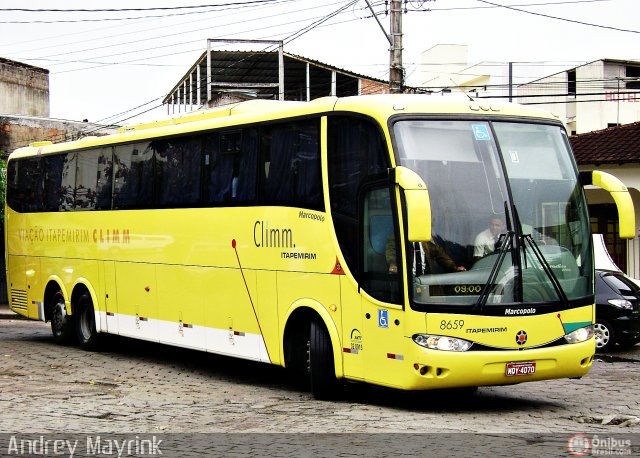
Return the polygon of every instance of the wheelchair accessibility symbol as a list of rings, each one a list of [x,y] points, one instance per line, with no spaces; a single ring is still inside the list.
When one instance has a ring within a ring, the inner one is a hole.
[[[488,129],[486,125],[480,124],[482,125],[472,125],[472,127],[476,141],[489,141],[490,137]]]
[[[385,328],[389,328],[388,310],[380,309],[378,311],[378,327]]]

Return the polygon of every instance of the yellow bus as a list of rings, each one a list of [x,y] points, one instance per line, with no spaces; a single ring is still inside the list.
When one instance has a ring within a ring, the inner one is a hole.
[[[50,322],[55,341],[94,349],[104,332],[284,366],[309,380],[314,397],[330,398],[344,381],[357,381],[407,390],[503,385],[545,379],[581,377],[587,373],[594,358],[593,258],[588,214],[582,187],[588,183],[610,190],[619,207],[621,237],[634,236],[635,218],[629,193],[616,178],[600,172],[578,175],[563,125],[554,117],[524,106],[434,99],[424,95],[384,95],[320,99],[310,102],[251,101],[121,130],[112,135],[56,144],[42,142],[14,151],[7,163],[6,252],[11,310],[27,317]]]

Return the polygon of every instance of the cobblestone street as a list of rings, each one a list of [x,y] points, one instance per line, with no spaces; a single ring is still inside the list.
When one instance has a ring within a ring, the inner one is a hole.
[[[413,394],[357,385],[348,386],[344,399],[333,402],[315,401],[309,393],[290,383],[287,372],[281,368],[144,342],[115,338],[109,339],[109,350],[94,353],[54,344],[48,324],[5,316],[0,321],[0,424],[3,432],[74,433],[199,433],[241,432],[316,433],[443,433],[474,432],[486,434],[523,433],[550,434],[619,434],[640,432],[640,393],[637,384],[640,379],[640,347],[628,351],[599,356],[588,376],[580,380],[558,380],[503,387],[480,388],[475,396],[462,399],[434,394]]]

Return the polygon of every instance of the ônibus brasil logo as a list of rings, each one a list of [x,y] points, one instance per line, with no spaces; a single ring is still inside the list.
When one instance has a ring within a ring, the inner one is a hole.
[[[591,450],[591,442],[588,436],[579,433],[573,435],[568,439],[567,446],[568,451],[570,455],[577,456],[584,456],[590,454]]]

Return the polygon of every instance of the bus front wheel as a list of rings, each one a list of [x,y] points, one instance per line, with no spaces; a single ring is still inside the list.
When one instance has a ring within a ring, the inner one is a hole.
[[[74,317],[67,314],[64,297],[61,292],[57,292],[54,297],[53,306],[51,312],[51,327],[53,336],[56,343],[66,345],[73,343],[75,337],[74,330]]]
[[[76,308],[76,331],[79,344],[81,348],[90,351],[98,349],[99,335],[96,329],[94,308],[91,299],[87,293],[83,293],[78,300]]]
[[[317,319],[312,319],[310,326],[310,333],[308,345],[308,366],[310,378],[312,395],[317,399],[325,400],[337,397],[339,390],[339,386],[338,381],[335,376],[334,360],[330,337],[327,330],[322,322]]]

